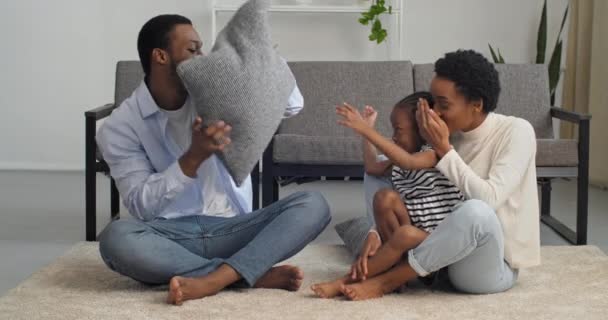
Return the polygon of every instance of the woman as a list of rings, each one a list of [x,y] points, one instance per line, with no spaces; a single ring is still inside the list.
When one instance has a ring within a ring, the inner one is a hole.
[[[461,204],[417,247],[408,252],[408,258],[383,274],[367,275],[367,260],[382,244],[377,232],[369,232],[359,258],[351,268],[352,277],[363,281],[343,285],[341,292],[350,299],[360,300],[378,297],[390,292],[416,277],[425,277],[447,266],[450,281],[457,290],[468,293],[495,293],[510,289],[516,282],[519,269],[540,264],[539,214],[535,164],[536,142],[533,128],[526,120],[494,113],[500,91],[498,73],[492,64],[479,53],[459,50],[445,55],[435,63],[435,73],[430,90],[435,101],[434,109],[430,109],[425,99],[420,101],[416,115],[422,136],[435,150],[439,159],[436,168],[461,190],[468,200]],[[376,224],[385,226],[399,220],[389,214],[375,216]],[[400,195],[385,190],[375,196],[374,201],[385,201]]]

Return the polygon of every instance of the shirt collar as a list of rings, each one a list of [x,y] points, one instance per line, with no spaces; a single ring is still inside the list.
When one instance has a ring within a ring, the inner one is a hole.
[[[470,131],[466,132],[462,132],[461,134],[464,139],[471,140],[476,140],[490,135],[491,131],[495,129],[494,122],[496,121],[494,112],[489,112],[483,122],[476,128]]]
[[[144,119],[160,111],[160,109],[154,100],[145,82],[146,81],[142,81],[135,91],[137,101],[141,114]]]
[[[147,118],[161,111],[161,108],[157,105],[150,92],[144,80],[143,80],[135,91],[139,108],[143,119]],[[190,101],[190,97],[188,97],[184,105],[185,107]]]

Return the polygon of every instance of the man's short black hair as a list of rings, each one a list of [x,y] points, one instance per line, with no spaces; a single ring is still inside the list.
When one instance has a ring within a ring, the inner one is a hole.
[[[169,40],[170,33],[176,25],[183,24],[192,25],[192,22],[187,18],[180,15],[172,14],[158,15],[145,23],[139,33],[137,45],[140,61],[145,74],[148,75],[150,71],[150,60],[153,49],[158,48],[168,50],[170,42]]]
[[[469,101],[479,100],[483,100],[483,112],[487,114],[495,109],[497,105],[499,95],[501,91],[498,73],[493,64],[488,61],[484,56],[472,50],[460,50],[446,54],[435,63],[435,72],[437,76],[454,82],[457,90]]]

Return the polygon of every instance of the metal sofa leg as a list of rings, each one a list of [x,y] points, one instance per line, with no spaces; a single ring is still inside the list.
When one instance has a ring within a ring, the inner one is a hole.
[[[579,176],[578,180],[577,203],[577,209],[576,232],[576,245],[587,245],[588,218],[588,178]]]
[[[576,235],[576,245],[587,245],[588,218],[588,200],[589,178],[589,161],[590,125],[589,121],[581,121],[579,124],[579,161],[577,187],[577,212]]]
[[[541,187],[541,207],[540,209],[541,213],[540,217],[541,221],[555,231],[559,235],[572,244],[576,244],[576,238],[577,234],[571,229],[565,225],[563,223],[553,216],[551,216],[550,208],[551,194],[552,187],[551,186],[551,178],[542,178],[538,180]]]
[[[551,179],[545,178],[543,178],[539,180],[539,181],[541,188],[541,215],[544,216],[550,216],[551,210],[551,194],[552,188],[551,183]]]
[[[85,233],[86,241],[96,241],[96,176],[95,143],[94,139],[95,135],[95,123],[94,119],[86,118],[85,125],[85,138],[86,142],[85,147]]]
[[[120,199],[118,190],[116,186],[114,178],[110,178],[111,186],[111,219],[114,220],[118,220],[120,217],[120,203],[119,199]]]
[[[278,189],[278,187],[275,187],[276,181],[272,173],[271,168],[265,163],[263,171],[262,192],[262,204],[264,208],[271,204],[275,201],[274,199],[275,189]]]
[[[259,162],[258,162],[255,167],[252,173],[251,172],[252,182],[252,190],[253,198],[252,207],[253,211],[260,209],[260,171],[259,173],[260,167]]]

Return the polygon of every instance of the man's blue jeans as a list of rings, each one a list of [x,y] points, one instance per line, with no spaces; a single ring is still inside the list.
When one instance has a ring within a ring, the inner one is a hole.
[[[267,207],[251,213],[231,218],[224,218],[204,216],[191,216],[174,219],[157,219],[151,222],[131,221],[116,221],[107,226],[100,236],[100,252],[103,260],[112,270],[144,283],[155,284],[166,284],[174,276],[197,277],[207,275],[223,264],[229,265],[239,273],[249,286],[253,286],[261,276],[276,264],[296,254],[319,235],[329,223],[331,219],[329,207],[324,197],[318,192],[297,192]]]

